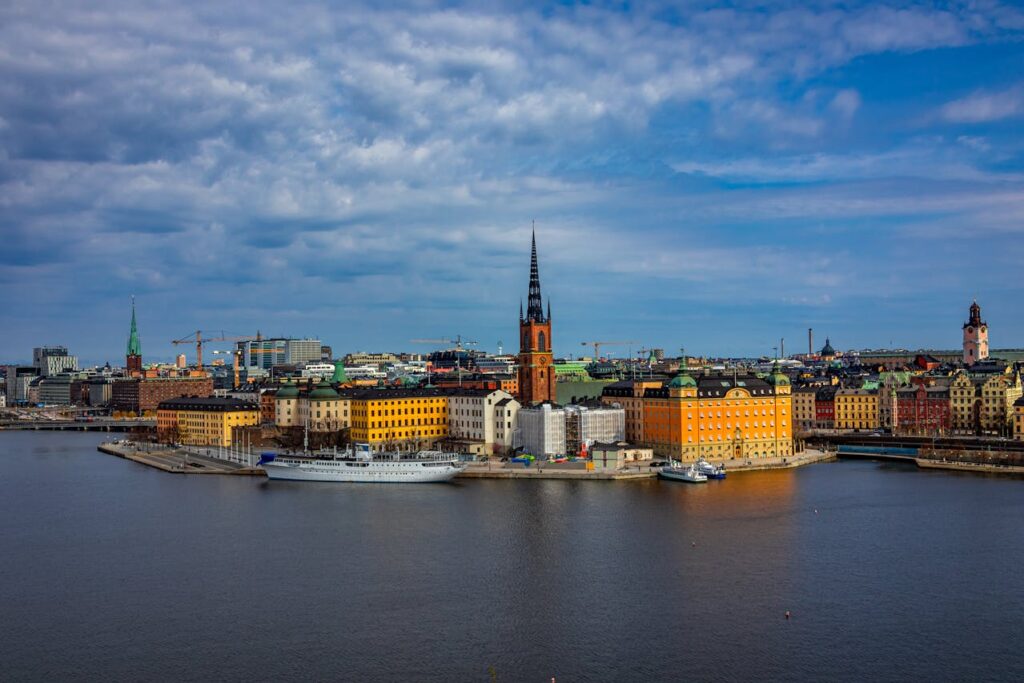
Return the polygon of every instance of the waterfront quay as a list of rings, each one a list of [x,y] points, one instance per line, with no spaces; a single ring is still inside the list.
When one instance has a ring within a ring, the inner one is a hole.
[[[262,469],[181,449],[160,447],[123,440],[101,444],[96,448],[101,452],[128,460],[166,472],[180,474],[217,474],[266,476]]]

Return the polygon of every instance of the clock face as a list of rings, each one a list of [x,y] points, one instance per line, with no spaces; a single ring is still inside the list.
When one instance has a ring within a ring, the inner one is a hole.
[[[973,333],[973,327],[968,327],[968,333]]]
[[[546,357],[542,357],[538,360],[541,365],[545,365],[547,363],[547,359]]]
[[[981,327],[980,330],[980,332],[985,333],[987,330],[987,328],[985,327]]]

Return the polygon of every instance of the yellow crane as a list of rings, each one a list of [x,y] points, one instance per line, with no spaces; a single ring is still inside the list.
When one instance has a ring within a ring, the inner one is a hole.
[[[624,341],[586,341],[581,343],[582,346],[592,346],[594,350],[594,361],[600,360],[600,349],[602,346],[613,345],[628,345],[641,343],[639,341],[633,340],[628,340]]]

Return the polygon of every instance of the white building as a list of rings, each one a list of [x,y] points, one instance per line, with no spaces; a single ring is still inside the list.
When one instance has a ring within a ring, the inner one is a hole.
[[[485,446],[485,452],[493,452],[496,441],[496,423],[495,410],[498,403],[505,400],[512,400],[512,396],[501,390],[471,389],[454,390],[448,397],[448,409],[449,437],[480,442]]]
[[[46,377],[79,369],[77,357],[69,355],[66,347],[60,346],[52,347],[37,347],[33,349],[33,365],[41,376]]]
[[[521,405],[515,398],[504,398],[495,403],[494,414],[495,431],[494,436],[494,451],[501,453],[509,452],[515,447],[514,438],[517,426],[517,416]]]
[[[566,424],[565,437],[567,453],[580,454],[583,445],[588,449],[596,442],[615,443],[625,439],[625,410],[619,406],[593,406],[571,405],[564,408]]]
[[[313,362],[306,362],[301,371],[301,377],[311,377],[319,379],[324,378],[330,379],[334,375],[335,367],[333,363]]]
[[[546,458],[566,454],[565,429],[565,411],[546,403],[539,406],[519,409],[517,417],[518,433],[514,440],[516,447],[522,447],[524,453],[531,454],[539,458]]]

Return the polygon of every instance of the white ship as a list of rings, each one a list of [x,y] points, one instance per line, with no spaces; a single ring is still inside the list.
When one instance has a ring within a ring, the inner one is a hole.
[[[390,453],[371,454],[367,447],[359,447],[354,454],[350,452],[342,456],[302,456],[263,454],[260,463],[269,479],[305,481],[348,482],[407,483],[442,482],[449,481],[465,469],[466,465],[454,454],[437,451],[420,451],[412,454]]]

